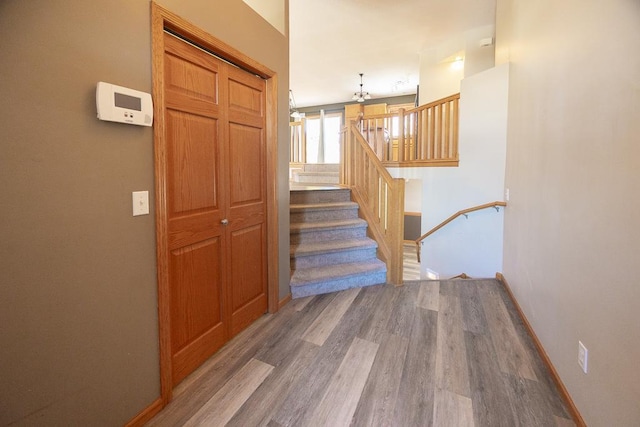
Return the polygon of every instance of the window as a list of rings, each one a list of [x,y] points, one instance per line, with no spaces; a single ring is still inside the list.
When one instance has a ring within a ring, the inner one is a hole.
[[[307,163],[339,163],[340,159],[340,135],[342,124],[342,113],[330,113],[313,116],[307,116],[306,121],[306,136],[307,158]]]

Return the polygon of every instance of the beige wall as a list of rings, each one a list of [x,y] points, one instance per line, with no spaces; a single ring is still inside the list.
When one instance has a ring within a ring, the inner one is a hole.
[[[50,2],[9,0],[0,2],[0,91],[3,100],[0,117],[0,198],[0,381],[0,425],[122,425],[159,397],[157,312],[154,215],[131,217],[131,191],[149,190],[153,207],[153,129],[98,121],[95,108],[95,85],[101,80],[151,92],[150,4],[148,0],[97,2],[74,0]],[[288,289],[288,186],[286,168],[288,157],[288,40],[240,0],[198,1],[164,1],[160,3],[279,73],[279,176],[281,297]]]
[[[510,191],[510,202],[505,214],[504,274],[580,411],[590,426],[640,426],[640,289],[637,271],[640,249],[640,53],[640,2],[633,0],[587,1],[542,1],[498,0],[496,53],[498,62],[511,61],[506,186]],[[589,372],[585,375],[577,365],[578,339],[589,349]]]
[[[494,25],[489,25],[470,29],[452,38],[441,43],[435,47],[427,49],[420,53],[419,98],[419,104],[423,105],[454,94],[460,92],[460,83],[463,78],[467,78],[492,68],[495,64],[495,54],[493,45],[485,46],[480,46],[480,40],[487,38],[494,38]],[[457,57],[465,59],[463,63],[458,67],[451,65]]]
[[[460,82],[464,76],[464,68],[454,69],[451,65],[450,60],[444,60],[438,49],[433,49],[423,52],[420,56],[420,66],[419,105],[423,105],[460,92]]]

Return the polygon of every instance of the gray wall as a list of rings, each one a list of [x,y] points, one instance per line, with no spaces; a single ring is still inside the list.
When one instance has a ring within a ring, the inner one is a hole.
[[[640,322],[639,318],[640,288],[637,274],[640,248],[640,6],[638,0],[572,1],[541,0],[536,2],[516,0],[498,0],[496,53],[498,62],[511,61],[506,181],[506,187],[510,189],[510,202],[505,214],[504,273],[522,307],[588,425],[593,426],[640,426]],[[589,349],[589,373],[584,375],[577,363],[578,339]]]
[[[3,99],[0,117],[0,195],[2,202],[0,217],[0,425],[122,425],[159,397],[159,384],[152,129],[98,121],[95,108],[95,85],[101,80],[150,92],[152,88],[149,0],[120,0],[107,2],[3,0],[0,6],[0,93]],[[278,191],[280,211],[280,296],[288,292],[288,40],[240,0],[198,1],[165,1],[161,4],[279,73],[279,162]],[[131,191],[150,190],[152,215],[137,217],[131,216]]]

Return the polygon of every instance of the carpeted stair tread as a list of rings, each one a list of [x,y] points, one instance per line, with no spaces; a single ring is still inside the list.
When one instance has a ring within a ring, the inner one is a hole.
[[[331,281],[337,279],[344,279],[366,273],[378,272],[386,274],[386,264],[375,258],[365,262],[348,263],[328,265],[319,267],[307,268],[293,270],[290,284],[292,288],[302,286]]]
[[[359,227],[367,227],[367,221],[357,218],[353,219],[330,221],[323,221],[299,223],[294,223],[290,224],[290,231],[293,233],[297,232],[314,231],[328,229],[341,229]]]
[[[310,203],[308,204],[339,202],[347,202],[351,201],[350,190],[346,188],[334,188],[327,190],[292,190],[290,193],[290,204],[303,204]]]
[[[377,248],[377,242],[367,237],[359,239],[351,239],[311,242],[301,243],[297,245],[291,245],[290,250],[291,256],[306,256],[324,253],[332,253],[356,249],[369,248]]]
[[[328,210],[351,209],[358,209],[359,207],[357,203],[353,202],[333,202],[329,203],[324,203],[302,204],[290,204],[290,212],[295,212],[317,210]]]

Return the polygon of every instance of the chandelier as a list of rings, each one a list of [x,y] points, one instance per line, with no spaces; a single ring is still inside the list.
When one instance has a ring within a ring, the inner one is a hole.
[[[366,100],[372,99],[369,93],[363,91],[363,82],[362,84],[363,73],[359,73],[360,79],[360,89],[359,91],[354,93],[352,100],[354,100],[358,102],[363,102]]]

